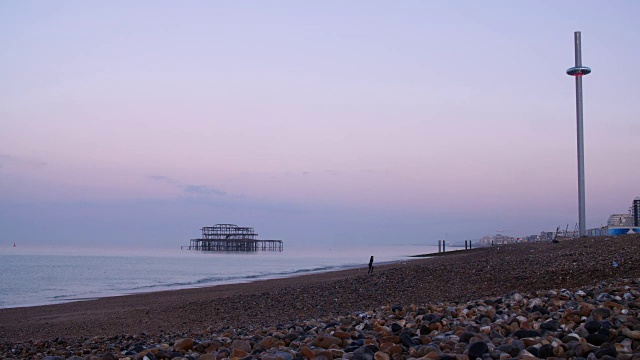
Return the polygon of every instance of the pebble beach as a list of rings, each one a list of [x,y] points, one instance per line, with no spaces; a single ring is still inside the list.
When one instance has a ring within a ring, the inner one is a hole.
[[[367,273],[365,256],[363,268],[250,283],[124,296],[38,307],[0,309],[0,357],[7,359],[75,359],[307,360],[412,360],[539,359],[640,360],[640,235],[621,236],[565,240],[558,243],[524,243],[458,251],[376,267],[372,276]]]

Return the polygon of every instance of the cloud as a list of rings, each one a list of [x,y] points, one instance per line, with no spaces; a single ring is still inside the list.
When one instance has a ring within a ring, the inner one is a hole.
[[[215,188],[204,185],[190,184],[183,184],[176,180],[165,176],[157,175],[148,176],[153,180],[173,185],[181,189],[186,193],[191,194],[204,196],[221,195],[227,195],[226,192]]]
[[[210,196],[208,195],[226,195],[226,192],[217,189],[202,185],[184,185],[182,187],[185,192],[193,194]]]
[[[363,173],[369,174],[386,175],[390,175],[391,173],[391,171],[385,170],[378,170],[368,169],[364,169],[360,171]]]
[[[149,177],[154,180],[171,184],[175,185],[179,185],[179,184],[176,180],[163,176],[153,175]]]
[[[26,166],[35,168],[39,168],[43,167],[47,165],[47,163],[43,161],[38,159],[28,158],[6,154],[0,154],[0,168],[7,166]]]

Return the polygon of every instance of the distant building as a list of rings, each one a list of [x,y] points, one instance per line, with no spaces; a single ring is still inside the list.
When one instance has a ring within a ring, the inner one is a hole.
[[[633,201],[628,214],[612,214],[609,218],[607,225],[608,230],[607,235],[618,235],[627,234],[640,233],[640,197],[636,197]]]
[[[612,214],[609,218],[607,224],[610,227],[628,226],[632,226],[633,224],[633,219],[631,214]]]
[[[494,236],[484,236],[478,241],[479,245],[484,246],[498,245],[505,244],[509,244],[517,242],[517,239],[513,237],[507,236],[501,234],[497,234]]]
[[[540,235],[540,240],[543,241],[551,241],[554,239],[555,235],[555,233],[553,232],[547,232],[543,231]]]
[[[603,227],[597,228],[587,229],[587,236],[591,237],[600,236],[604,236],[608,234],[608,228],[604,226]]]

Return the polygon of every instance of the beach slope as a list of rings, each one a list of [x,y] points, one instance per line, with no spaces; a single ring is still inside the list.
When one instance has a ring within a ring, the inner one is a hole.
[[[0,349],[6,357],[9,351],[17,352],[15,345],[28,342],[34,346],[40,342],[45,349],[59,349],[51,340],[62,341],[69,348],[83,348],[88,340],[102,343],[93,349],[93,353],[105,352],[104,342],[110,339],[112,351],[123,355],[123,349],[134,339],[140,343],[172,343],[181,338],[200,338],[241,329],[257,329],[304,323],[313,320],[323,319],[327,322],[361,313],[375,312],[384,307],[397,310],[443,303],[460,304],[470,301],[522,294],[542,294],[552,289],[566,289],[572,291],[621,282],[635,286],[640,278],[640,235],[565,240],[559,243],[524,243],[452,252],[447,255],[413,260],[376,267],[373,275],[367,275],[366,263],[362,268],[249,283],[114,297],[56,305],[22,308],[0,309]],[[67,349],[67,356],[75,352]]]

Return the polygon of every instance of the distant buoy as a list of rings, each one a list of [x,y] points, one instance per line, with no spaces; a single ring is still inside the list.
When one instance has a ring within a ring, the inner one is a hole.
[[[16,247],[16,244],[15,241],[13,247]]]

